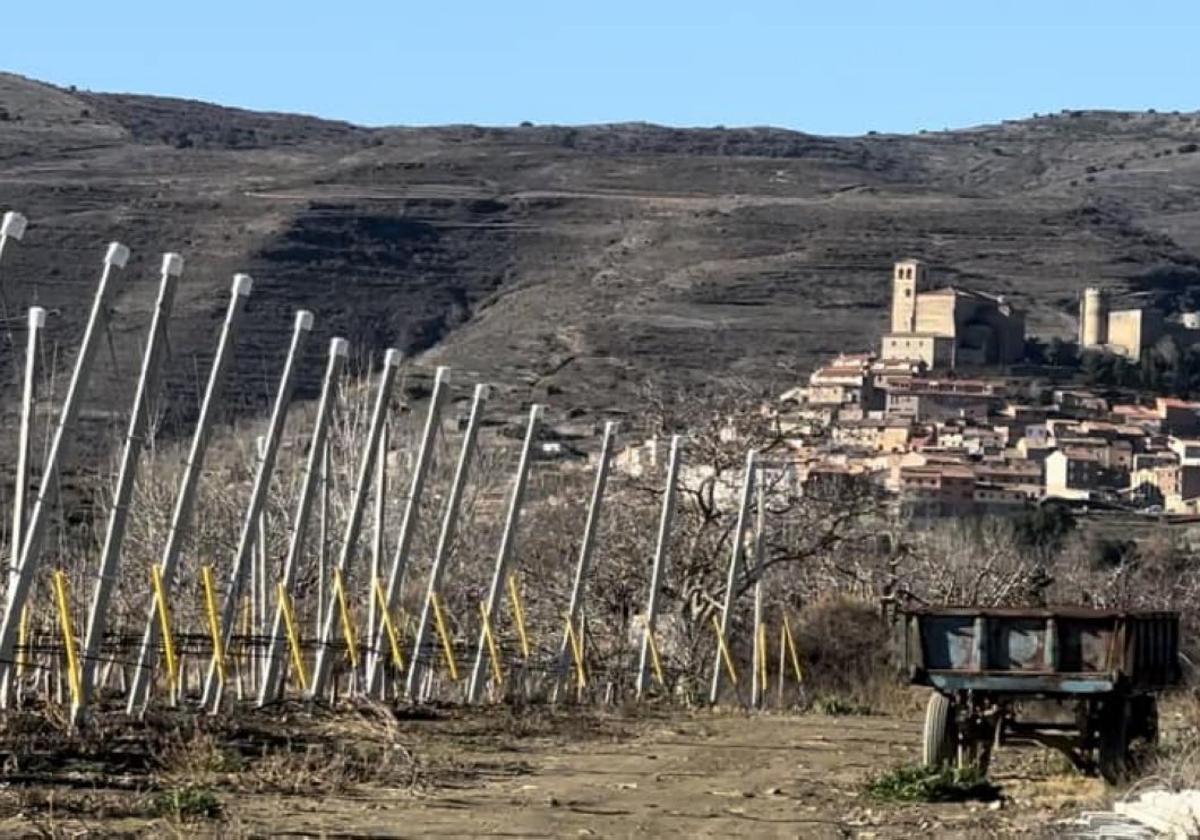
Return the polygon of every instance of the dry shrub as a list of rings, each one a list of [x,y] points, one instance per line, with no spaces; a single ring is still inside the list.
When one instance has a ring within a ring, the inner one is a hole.
[[[794,631],[803,669],[805,691],[810,699],[818,702],[817,707],[883,710],[907,704],[908,691],[899,683],[891,656],[891,632],[882,618],[878,605],[848,596],[834,596],[819,599],[801,610]]]

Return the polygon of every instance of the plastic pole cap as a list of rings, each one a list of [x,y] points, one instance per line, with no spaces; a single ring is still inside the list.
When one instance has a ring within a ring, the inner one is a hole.
[[[248,274],[242,273],[238,273],[233,276],[232,290],[234,295],[245,297],[250,294],[253,286],[253,282],[252,277]]]
[[[348,357],[349,343],[345,338],[339,337],[335,337],[330,340],[329,350],[330,356]]]
[[[28,311],[28,325],[31,330],[41,329],[45,325],[46,317],[46,311],[43,307],[37,306],[31,306]]]
[[[0,236],[7,238],[11,238],[18,241],[22,239],[27,226],[27,220],[25,216],[15,211],[7,211],[0,222]]]
[[[184,262],[180,254],[172,252],[167,252],[163,254],[162,265],[162,273],[176,278],[182,274]]]
[[[120,268],[125,268],[130,255],[128,247],[116,241],[109,243],[104,260],[105,265]]]
[[[385,352],[384,363],[384,367],[397,367],[399,364],[402,357],[401,351],[395,348],[390,348]]]
[[[294,324],[294,329],[298,331],[308,331],[312,329],[314,320],[313,312],[306,310],[298,310],[295,315]]]
[[[434,376],[435,385],[440,384],[448,384],[450,380],[451,368],[448,366],[438,366],[435,370],[435,378]]]
[[[540,404],[535,403],[531,405],[529,415],[531,420],[535,420],[539,418],[543,412],[544,406]]]
[[[480,383],[475,386],[474,393],[474,398],[477,400],[487,399],[490,394],[490,386],[484,383]]]

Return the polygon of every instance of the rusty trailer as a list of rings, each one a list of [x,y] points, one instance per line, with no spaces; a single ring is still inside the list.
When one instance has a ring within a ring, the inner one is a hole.
[[[1086,608],[1000,608],[948,607],[902,612],[901,659],[911,682],[935,689],[927,705],[923,742],[924,762],[931,765],[954,764],[986,772],[992,751],[1003,743],[1040,743],[1062,750],[1078,768],[1117,782],[1127,774],[1133,742],[1157,738],[1157,694],[1179,682],[1179,615],[1168,612],[1095,610]]]

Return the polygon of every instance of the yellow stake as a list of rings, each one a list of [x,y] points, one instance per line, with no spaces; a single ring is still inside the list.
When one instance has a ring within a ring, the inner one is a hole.
[[[501,686],[503,682],[503,674],[501,665],[499,649],[493,634],[489,616],[485,602],[480,601],[480,609],[484,636],[488,647],[492,665],[493,676],[497,686]]]
[[[357,641],[353,623],[348,604],[343,577],[340,568],[334,568],[334,586],[338,600],[344,637],[348,647],[348,655],[352,668],[357,668],[358,660]]]
[[[577,672],[577,684],[579,688],[585,688],[587,683],[581,639],[579,633],[577,633],[571,622],[569,614],[566,614],[566,633],[572,650]]]
[[[786,612],[783,615],[783,622],[784,634],[790,659],[794,672],[797,683],[802,682],[802,673],[792,633]]]
[[[31,625],[31,612],[28,603],[23,608],[21,621],[19,625],[17,671],[18,680],[23,678],[28,662],[28,648]]]
[[[528,660],[530,656],[530,650],[525,621],[525,616],[520,596],[515,573],[508,576],[508,585],[513,611],[524,659]]]
[[[213,661],[216,666],[219,677],[222,683],[227,682],[227,674],[223,640],[220,625],[220,619],[216,604],[215,587],[213,579],[211,566],[205,565],[200,568],[204,590],[205,604],[213,646]]]
[[[665,689],[665,680],[659,652],[653,633],[647,628],[646,633],[654,669],[656,677],[661,687]]]
[[[732,659],[715,613],[711,616],[720,654],[733,685],[737,685],[737,676]]]
[[[379,607],[382,622],[388,638],[394,663],[397,668],[403,670],[404,664],[398,633],[386,606],[386,598],[382,584],[382,579],[377,577],[374,582],[374,591]]]
[[[172,688],[177,688],[179,684],[179,667],[171,624],[171,618],[163,581],[161,568],[157,563],[151,566],[152,583],[154,588],[161,633],[163,638],[165,656]]]
[[[72,697],[73,705],[77,707],[82,704],[81,677],[81,670],[73,624],[71,617],[67,589],[66,573],[58,569],[54,574],[54,584],[56,592],[68,669],[69,685]]]
[[[280,610],[283,617],[291,651],[293,664],[302,690],[306,692],[308,688],[308,680],[290,600],[284,583],[280,581],[277,585],[277,596]]]
[[[761,686],[761,692],[766,692],[769,686],[768,671],[768,663],[767,634],[765,622],[759,624],[759,660],[758,664]]]
[[[459,678],[457,664],[454,657],[452,642],[447,629],[440,595],[435,591],[431,595],[435,616],[436,625],[443,645],[443,651],[452,681],[458,682]]]

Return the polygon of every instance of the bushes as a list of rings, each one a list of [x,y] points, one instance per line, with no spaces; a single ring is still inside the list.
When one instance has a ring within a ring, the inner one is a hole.
[[[876,605],[849,597],[835,597],[816,601],[801,611],[795,629],[797,646],[804,674],[804,687],[809,697],[820,698],[820,709],[842,713],[848,708],[860,713],[866,709],[890,705],[899,693],[894,667],[891,662],[891,634]]]

